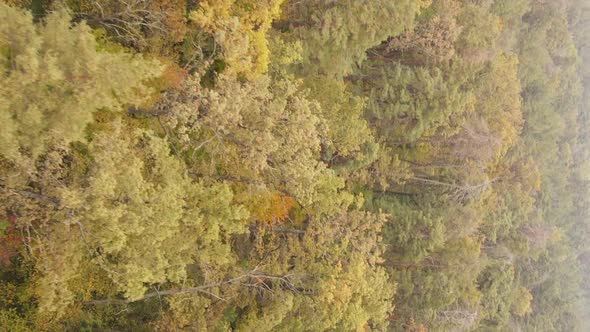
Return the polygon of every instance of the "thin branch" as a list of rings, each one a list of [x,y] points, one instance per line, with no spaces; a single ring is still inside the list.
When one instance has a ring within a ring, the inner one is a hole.
[[[207,289],[233,283],[246,278],[250,276],[250,274],[246,274],[224,281],[220,282],[196,287],[192,287],[180,289],[172,289],[163,291],[147,293],[143,297],[135,299],[114,299],[94,300],[87,302],[87,304],[96,305],[100,305],[117,304],[122,305],[145,300],[158,296],[165,296],[182,294],[189,293],[196,293],[201,292],[210,295]]]
[[[233,284],[239,282],[239,284],[249,287],[258,288],[256,289],[267,291],[272,293],[272,288],[263,281],[265,280],[276,281],[288,289],[297,291],[289,277],[293,274],[289,274],[282,276],[275,276],[257,272],[256,268],[247,273],[234,278],[219,282],[201,286],[161,291],[156,290],[155,292],[147,293],[143,297],[135,299],[113,299],[93,300],[86,303],[92,305],[105,305],[114,304],[123,305],[145,300],[156,297],[192,293],[201,293],[209,295],[225,302],[225,300],[217,295],[209,291],[208,289],[225,285]],[[248,278],[254,279],[254,283],[250,282],[240,282],[243,280]]]
[[[50,203],[53,205],[59,205],[59,201],[57,198],[45,196],[41,194],[30,191],[24,190],[12,190],[12,192],[20,195],[27,198],[33,199]]]

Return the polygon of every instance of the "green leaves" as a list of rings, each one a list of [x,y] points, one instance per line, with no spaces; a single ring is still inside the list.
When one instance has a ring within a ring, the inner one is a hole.
[[[2,234],[3,235],[5,231],[9,225],[9,224],[8,220],[6,220],[2,219],[1,221],[0,219],[0,234]]]

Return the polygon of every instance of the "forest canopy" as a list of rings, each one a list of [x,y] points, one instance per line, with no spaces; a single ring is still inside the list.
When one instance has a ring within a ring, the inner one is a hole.
[[[0,331],[590,331],[590,111],[590,0],[199,0],[0,0],[0,301]]]

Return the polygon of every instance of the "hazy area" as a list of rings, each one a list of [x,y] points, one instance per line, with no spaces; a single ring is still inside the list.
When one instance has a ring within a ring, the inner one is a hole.
[[[0,331],[259,331],[590,331],[590,89],[590,0],[0,0]]]

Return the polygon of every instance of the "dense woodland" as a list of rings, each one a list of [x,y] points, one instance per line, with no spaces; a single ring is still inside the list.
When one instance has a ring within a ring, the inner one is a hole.
[[[587,0],[0,0],[0,327],[1,331],[590,331],[590,89],[590,11]]]

